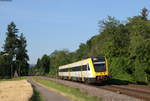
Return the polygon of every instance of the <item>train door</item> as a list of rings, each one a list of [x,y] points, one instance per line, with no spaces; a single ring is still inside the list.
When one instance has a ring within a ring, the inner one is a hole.
[[[89,75],[89,64],[87,64],[86,67],[86,76],[88,79]]]
[[[84,80],[84,76],[83,65],[81,67],[81,78],[83,82]]]
[[[88,64],[86,64],[82,66],[82,70],[84,77],[84,78],[88,77]]]
[[[69,76],[68,78],[70,81],[71,77],[71,69],[69,67],[68,72],[68,76]]]

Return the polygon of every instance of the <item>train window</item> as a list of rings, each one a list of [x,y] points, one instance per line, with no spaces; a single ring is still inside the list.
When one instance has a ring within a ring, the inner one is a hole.
[[[68,72],[69,69],[67,68],[63,68],[65,69],[59,69],[59,72]]]
[[[72,68],[67,69],[71,72],[72,70]]]
[[[72,71],[81,71],[81,66],[76,66],[78,67],[72,67]]]
[[[100,57],[96,57],[92,58],[93,62],[101,62],[105,61],[105,57],[101,56]]]
[[[80,70],[85,71],[90,70],[89,65],[85,65],[81,66],[78,66],[70,68],[59,69],[59,72],[68,72],[68,71],[72,72],[77,71],[82,71]]]
[[[59,72],[63,72],[63,69],[59,69]]]
[[[96,72],[105,72],[106,70],[106,65],[104,64],[94,64],[95,73]]]
[[[87,66],[85,65],[82,66],[82,71],[86,71],[87,69],[86,70]]]
[[[72,71],[76,71],[76,68],[74,67],[73,66]]]
[[[76,71],[76,67],[74,67],[73,66],[72,71]]]
[[[82,67],[82,71],[85,71],[90,70],[89,65],[83,65]]]

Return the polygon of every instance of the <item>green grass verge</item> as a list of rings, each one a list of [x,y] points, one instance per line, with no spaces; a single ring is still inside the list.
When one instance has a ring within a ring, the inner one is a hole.
[[[44,101],[44,98],[43,98],[35,87],[36,86],[32,86],[33,90],[33,94],[29,101]]]
[[[59,93],[64,96],[68,97],[73,101],[100,101],[102,100],[94,96],[90,96],[85,92],[81,92],[79,88],[73,88],[60,83],[44,79],[41,79],[37,77],[34,77],[33,80],[43,85],[51,90],[55,91]]]
[[[14,78],[6,79],[0,79],[0,81],[9,81],[22,80],[27,80],[28,77],[26,76],[23,76]]]

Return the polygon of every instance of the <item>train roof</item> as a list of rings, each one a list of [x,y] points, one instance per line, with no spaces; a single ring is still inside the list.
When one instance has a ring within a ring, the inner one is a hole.
[[[68,64],[60,66],[59,65],[59,69],[67,68],[71,68],[72,66],[83,65],[88,62],[89,59],[93,59],[91,60],[95,62],[100,61],[105,61],[105,57],[103,56],[100,56],[96,57],[91,57],[84,59],[83,59],[79,61]]]
[[[59,65],[59,69],[67,68],[71,67],[70,68],[74,66],[77,66],[82,64],[83,66],[83,63],[87,63],[89,59],[90,59],[92,58],[88,58],[86,59],[85,59],[78,61],[68,64],[60,66]]]

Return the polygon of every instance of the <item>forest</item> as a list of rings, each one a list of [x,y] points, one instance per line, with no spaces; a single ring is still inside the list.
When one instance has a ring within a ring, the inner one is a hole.
[[[148,17],[148,9],[142,8],[139,15],[127,18],[126,21],[121,21],[109,15],[106,19],[99,21],[99,32],[94,36],[85,42],[80,44],[78,49],[73,52],[71,52],[67,49],[60,50],[56,50],[49,55],[44,54],[41,58],[38,59],[36,65],[30,68],[28,62],[29,58],[27,54],[26,46],[27,46],[25,37],[21,34],[20,36],[17,35],[18,31],[13,21],[8,27],[6,35],[7,35],[3,49],[0,53],[0,77],[8,76],[9,77],[13,77],[15,73],[20,76],[25,75],[39,75],[58,76],[58,67],[61,65],[67,64],[93,56],[104,56],[108,59],[110,76],[112,74],[112,78],[137,83],[150,83],[150,20]]]
[[[60,50],[56,50],[49,55],[44,54],[41,59],[39,58],[36,65],[30,70],[30,74],[35,75],[42,75],[57,76],[58,74],[58,66],[74,62],[88,57],[95,56],[104,56],[108,59],[110,76],[112,74],[112,78],[137,83],[149,83],[150,81],[150,21],[148,18],[148,9],[144,8],[140,11],[140,15],[135,16],[127,18],[127,20],[125,21],[120,21],[118,20],[114,17],[109,16],[104,20],[99,21],[99,33],[88,40],[84,43],[81,43],[79,47],[76,51],[72,52],[66,49]]]

